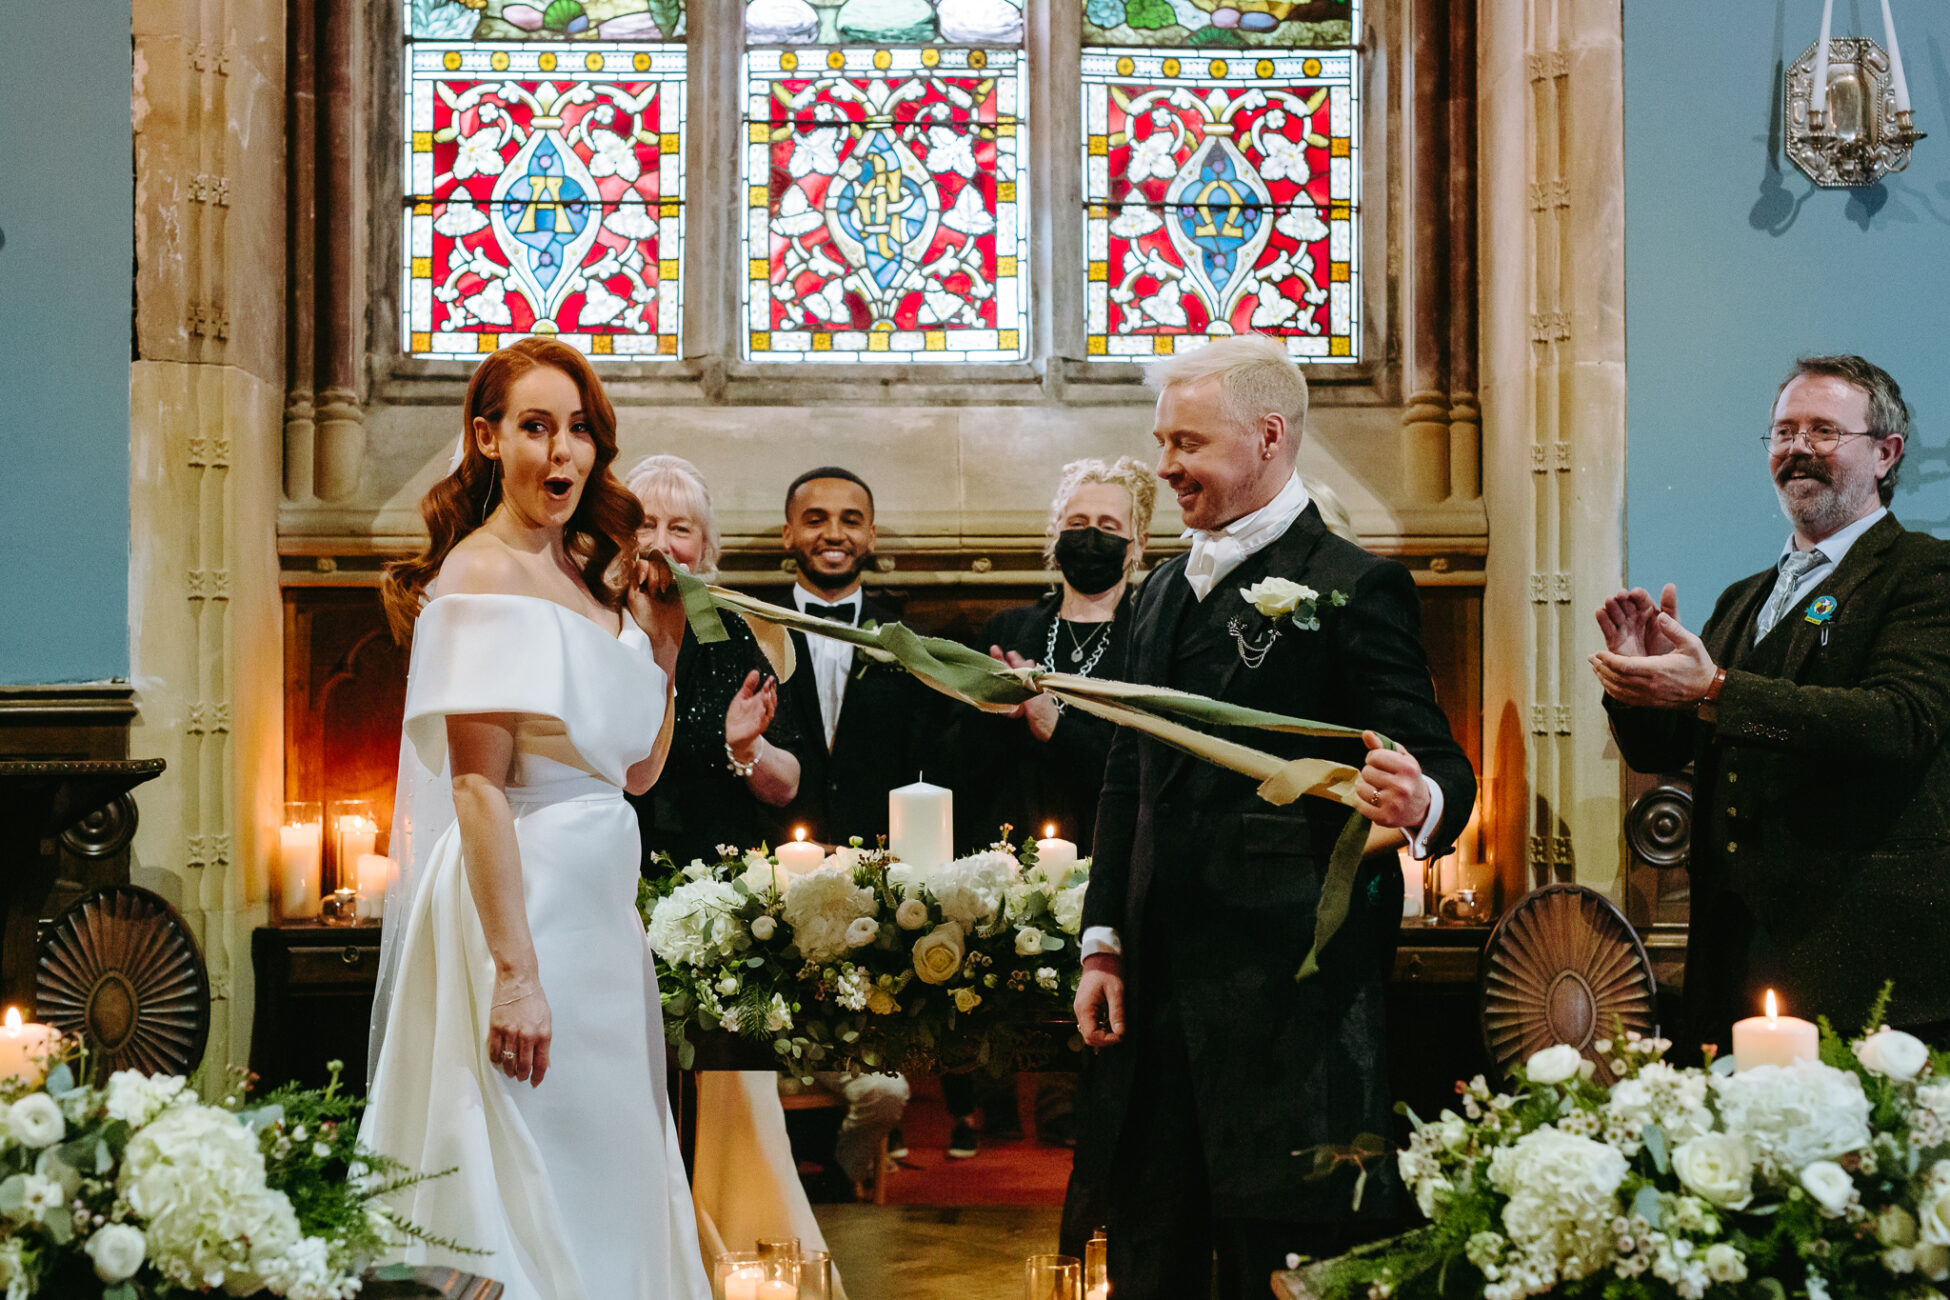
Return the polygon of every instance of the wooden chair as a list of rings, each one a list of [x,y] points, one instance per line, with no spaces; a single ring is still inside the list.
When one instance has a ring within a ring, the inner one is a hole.
[[[81,1036],[88,1043],[91,1067],[98,1078],[120,1069],[189,1076],[201,1061],[207,1041],[211,1012],[210,986],[204,962],[188,926],[166,899],[137,886],[115,885],[82,897],[52,922],[41,937],[36,988],[38,1017],[63,1033]]]
[[[809,1110],[846,1109],[847,1103],[844,1098],[819,1087],[806,1087],[800,1090],[780,1092],[780,1104],[786,1112]],[[888,1152],[887,1136],[883,1134],[879,1146],[875,1166],[875,1172],[870,1187],[856,1184],[855,1193],[858,1198],[880,1206],[886,1203]]]
[[[1656,985],[1644,946],[1621,914],[1604,896],[1584,886],[1559,882],[1526,894],[1499,922],[1486,945],[1479,970],[1479,1013],[1487,1055],[1504,1077],[1536,1051],[1566,1042],[1595,1064],[1598,1080],[1608,1084],[1614,1080],[1606,1056],[1592,1049],[1595,1041],[1611,1039],[1620,1028],[1650,1035],[1656,1025]]]

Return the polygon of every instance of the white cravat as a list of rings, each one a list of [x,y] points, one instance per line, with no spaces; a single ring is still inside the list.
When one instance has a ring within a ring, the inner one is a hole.
[[[1201,603],[1215,585],[1253,554],[1279,538],[1311,502],[1297,469],[1268,504],[1214,530],[1186,529],[1181,537],[1192,542],[1184,577]]]
[[[808,635],[806,639],[812,664],[827,748],[832,747],[854,658],[853,646],[826,636]],[[830,604],[847,610],[848,617],[843,621],[858,626],[863,604],[863,595],[857,588],[852,594]],[[793,588],[795,606],[804,613],[809,603],[828,604],[796,582]]]

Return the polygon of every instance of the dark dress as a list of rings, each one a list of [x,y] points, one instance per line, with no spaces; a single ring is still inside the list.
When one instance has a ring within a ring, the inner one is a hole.
[[[643,849],[642,871],[647,877],[657,870],[652,855],[663,851],[680,867],[694,858],[714,861],[720,844],[731,844],[742,850],[764,843],[775,845],[791,831],[786,811],[767,806],[753,794],[747,781],[730,772],[725,751],[724,726],[726,712],[750,670],[771,672],[748,627],[738,618],[726,618],[728,641],[704,646],[686,629],[676,668],[674,725],[671,751],[659,781],[647,794],[628,796],[638,813]],[[805,745],[798,718],[781,689],[780,704],[764,737],[773,747],[798,753]]]
[[[1016,838],[1042,836],[1045,825],[1054,824],[1060,837],[1076,842],[1080,855],[1090,855],[1100,789],[1116,725],[1075,709],[1066,710],[1048,741],[1037,741],[1025,719],[966,711],[960,719],[960,780],[957,790],[957,840],[967,847],[994,840],[1002,823],[1012,824]],[[1036,603],[1003,611],[988,622],[975,646],[984,651],[996,645],[1057,671],[1111,680],[1124,680],[1134,591],[1127,589],[1110,624],[1060,622],[1052,663],[1049,634],[1061,602],[1060,588]]]

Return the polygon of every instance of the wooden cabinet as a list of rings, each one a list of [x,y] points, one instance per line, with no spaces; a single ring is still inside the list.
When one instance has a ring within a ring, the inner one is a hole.
[[[260,1092],[291,1082],[321,1087],[328,1079],[327,1062],[338,1059],[344,1063],[342,1078],[353,1092],[365,1090],[371,1009],[376,983],[381,929],[377,924],[340,927],[313,923],[258,928],[252,937],[257,996],[250,1067],[260,1078]]]

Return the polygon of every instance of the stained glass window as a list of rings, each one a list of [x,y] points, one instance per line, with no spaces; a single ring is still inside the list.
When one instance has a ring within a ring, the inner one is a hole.
[[[1021,7],[1012,0],[887,0],[753,0],[747,11],[746,98],[745,357],[755,360],[837,362],[1007,362],[1028,356],[1028,240]],[[887,42],[823,47],[812,41]]]
[[[1214,48],[1320,48],[1351,45],[1360,22],[1358,0],[1084,0],[1084,45]]]
[[[686,67],[683,0],[545,0],[532,6],[502,0],[407,0],[404,169],[406,184],[402,325],[409,354],[432,358],[472,357],[526,334],[553,335],[598,358],[675,359],[679,347],[683,201],[682,150]]]
[[[1217,337],[1253,332],[1281,337],[1295,360],[1327,364],[1359,360],[1357,56],[1354,50],[1272,51],[1219,58],[1204,50],[1085,49],[1083,59],[1087,354],[1092,360],[1123,361],[1187,350]]]

